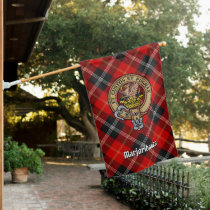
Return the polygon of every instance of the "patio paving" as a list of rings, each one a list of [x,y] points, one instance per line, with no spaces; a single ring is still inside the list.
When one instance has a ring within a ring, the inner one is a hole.
[[[66,210],[70,209],[77,210],[89,209],[100,210],[127,210],[131,208],[122,204],[106,192],[100,187],[100,172],[87,170],[86,164],[55,161],[47,161],[44,168],[44,173],[42,177],[40,177],[35,174],[30,174],[28,183],[20,184],[12,184],[10,173],[5,173],[4,198],[4,210],[35,210],[44,209],[55,210],[53,209]]]

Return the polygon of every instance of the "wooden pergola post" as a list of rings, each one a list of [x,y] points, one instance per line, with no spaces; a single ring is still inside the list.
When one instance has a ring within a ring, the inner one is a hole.
[[[3,51],[4,53],[3,39],[4,35],[3,18],[3,14],[4,16],[3,9],[3,1],[0,1],[0,209],[3,209],[3,172],[4,174],[3,165],[3,144],[4,140],[3,136],[3,78],[4,62],[4,58]]]

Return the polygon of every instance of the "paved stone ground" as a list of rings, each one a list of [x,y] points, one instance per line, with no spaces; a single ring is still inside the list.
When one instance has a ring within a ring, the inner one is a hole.
[[[45,165],[44,169],[44,173],[41,178],[34,174],[30,174],[28,183],[22,184],[11,184],[11,177],[9,173],[5,173],[4,198],[4,210],[38,210],[44,209],[55,210],[53,209],[66,210],[70,209],[77,210],[91,210],[89,209],[98,210],[126,210],[130,209],[129,207],[124,205],[103,190],[100,186],[100,176],[99,172],[88,170],[85,164],[61,162],[53,162],[48,161]]]

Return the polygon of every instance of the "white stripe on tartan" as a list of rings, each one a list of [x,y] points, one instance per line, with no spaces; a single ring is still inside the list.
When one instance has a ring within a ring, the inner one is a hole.
[[[126,54],[126,57],[127,57],[132,60],[132,63],[133,61],[137,62],[140,65],[141,64],[141,60],[138,57],[133,56],[133,55],[128,53]],[[131,62],[130,63],[131,63]],[[131,65],[131,64],[130,65]]]
[[[157,112],[158,107],[157,106],[155,111],[152,110],[152,112],[154,112],[153,118],[152,121],[153,121],[155,115],[159,116],[159,120],[161,117],[161,121],[162,119],[167,125],[171,127],[170,121],[163,116],[159,115]],[[160,157],[161,160],[168,159],[169,156],[174,147],[174,144],[173,146],[171,145],[166,156],[167,157],[162,157],[162,156],[158,154],[159,157],[158,158]],[[157,70],[155,67],[153,73],[155,73],[155,74],[163,79],[163,77],[162,72],[157,71]],[[161,105],[164,99],[166,100],[166,98],[165,93],[161,98],[158,104],[157,105],[161,107]],[[160,52],[158,50],[154,50],[151,56],[149,57],[153,57],[153,55],[155,52],[158,53]],[[151,150],[152,155],[153,154],[155,153],[155,157],[157,158],[157,153],[154,152],[154,150]],[[151,129],[151,125],[148,131],[149,132]],[[147,134],[146,136],[148,137],[148,133]],[[161,104],[160,102],[161,100]]]
[[[132,142],[134,142],[137,140],[121,130],[117,129],[119,128],[112,127],[113,124],[111,124],[106,121],[100,117],[98,116],[97,120],[103,124],[105,124],[108,128],[109,126],[109,132],[110,130],[109,134],[110,133],[113,131],[114,131],[123,137],[126,138]],[[102,140],[101,138],[101,144],[103,145],[105,142],[110,136],[106,134],[105,134],[103,138]],[[117,122],[119,121],[115,119],[115,122]],[[114,129],[111,129],[112,128]]]
[[[104,80],[97,75],[91,71],[86,67],[84,67],[83,70],[87,73],[95,78],[96,79],[101,81],[99,82],[102,82],[108,86],[108,85],[111,86],[109,81],[108,83],[106,80]]]
[[[164,100],[166,98],[162,96],[158,103],[157,102],[158,107],[157,105],[156,108],[154,112],[157,112],[157,108],[158,110],[159,106],[161,106],[161,105]],[[149,134],[151,133],[152,127],[152,123],[151,123],[149,128],[148,129],[146,136],[148,139]],[[154,154],[154,155],[157,159],[157,156],[160,154],[158,154],[152,150],[151,149],[151,153]],[[153,121],[155,116],[156,115],[153,115],[152,120]]]
[[[106,133],[101,141],[101,144],[102,146],[109,137],[109,133],[110,135],[113,130],[123,137],[127,138],[127,139],[132,141],[134,144],[134,142],[140,146],[140,147],[144,147],[146,144],[146,137],[149,138],[149,135],[152,131],[152,124],[151,124],[145,137],[142,142],[136,141],[137,140],[126,133],[114,127],[117,124],[118,120],[115,120],[113,124],[108,123],[103,119],[98,116],[97,119],[98,120],[103,124],[104,124],[108,127],[109,127],[107,134]],[[157,157],[161,159],[162,160],[167,159],[170,154],[167,155],[167,158],[162,156],[156,152],[152,149],[149,151],[152,153],[153,157],[157,158]],[[158,103],[154,112],[157,113],[157,110],[161,105],[165,98],[166,97],[162,96]],[[135,162],[132,161],[129,165],[128,167],[129,171],[133,166]],[[169,151],[167,152],[171,152],[173,148],[173,146],[170,146]],[[155,115],[154,113],[152,120],[153,122]]]
[[[115,174],[117,171],[117,169],[112,167],[111,165],[106,162],[105,161],[106,167],[106,168],[113,172]],[[121,175],[120,173],[119,175]]]
[[[129,50],[126,55],[128,57],[132,60],[134,60],[138,63],[141,64],[142,60],[141,60],[137,57],[132,54],[129,53]],[[148,57],[152,57],[152,60],[154,58],[157,53],[158,53],[160,52],[156,49],[154,49],[154,50],[150,56]],[[148,64],[151,65],[151,63]]]
[[[116,126],[118,122],[116,119],[115,119],[113,123],[111,124],[107,123],[107,121],[103,124],[106,125],[108,128],[109,126],[109,129],[106,134],[110,136],[110,135],[114,130],[116,132],[117,129],[119,133],[120,131],[120,130],[116,128]]]
[[[105,142],[110,136],[107,134],[111,134],[112,131],[114,131],[123,137],[128,139],[129,140],[133,143],[137,140],[131,136],[123,131],[118,129],[119,128],[114,127],[113,124],[108,123],[108,122],[101,118],[102,117],[97,116],[97,120],[101,123],[107,125],[105,126],[109,127],[109,130],[108,131],[101,140],[101,142],[100,142],[102,146],[103,146]],[[115,119],[114,124],[117,125],[115,124],[119,121]],[[145,146],[145,143],[143,143],[142,146]]]
[[[101,76],[97,78],[98,80],[94,86],[88,91],[89,93],[89,98],[92,96],[98,87],[103,81],[103,79],[110,69],[112,65],[112,64],[115,60],[115,59],[114,57],[110,57],[113,58],[109,61],[111,62],[108,62],[106,68],[105,67],[104,71]],[[94,72],[91,73],[94,74]]]
[[[108,127],[109,127],[107,134],[106,133],[101,141],[101,145],[103,146],[103,145],[108,138],[112,131],[117,131],[118,134],[121,135],[134,143],[135,142],[138,144],[140,143],[136,141],[137,140],[126,133],[116,128],[115,127],[118,121],[116,119],[113,124],[110,124],[108,123],[103,119],[98,116],[97,119],[98,120],[103,124],[104,124]],[[127,58],[128,56],[132,61],[136,61],[137,63],[142,64],[146,67],[144,68],[149,68],[153,70],[153,74],[154,73],[159,77],[163,78],[163,77],[162,73],[158,71],[151,65],[152,59],[149,59],[149,62],[147,63],[144,62],[139,59],[133,55],[127,54]],[[164,122],[170,126],[170,122],[164,117],[158,114],[157,111],[157,110],[162,103],[165,98],[165,95],[163,95],[159,101],[155,110],[154,112],[152,109],[153,115],[152,121],[153,121],[155,116],[157,116],[163,120],[164,120]],[[161,156],[157,153],[153,151],[155,150],[150,150],[150,151],[155,158],[159,157],[161,160],[166,159],[168,158],[173,148],[173,146],[170,146],[168,153],[165,158]],[[101,82],[104,82],[105,84],[110,86],[110,83],[102,80],[104,75],[102,73],[101,77],[95,78],[98,79],[99,83],[97,83],[97,87]],[[104,71],[104,72],[108,72],[114,60],[113,59],[107,64],[107,68]],[[135,162],[136,161],[132,161],[129,165],[125,173],[125,174],[129,172],[128,170],[130,170]],[[115,173],[119,175],[121,175],[121,173],[117,171],[109,165],[109,169]],[[146,135],[147,139],[152,129],[152,126],[150,126]],[[158,50],[154,50],[151,56],[149,56],[153,58],[154,55],[159,52]],[[91,91],[91,94],[90,92],[88,93],[92,95],[93,94],[96,88],[96,87],[93,87]],[[145,146],[146,138],[144,138],[143,143],[142,141],[140,146]],[[86,69],[86,73],[87,71],[89,74],[93,73]],[[132,158],[135,159],[135,158],[136,157]]]
[[[152,128],[152,123],[148,129],[148,131],[144,139],[143,140],[144,145],[147,145],[145,143],[147,138],[149,138],[149,135],[152,131],[151,132]],[[152,149],[150,151],[155,158],[156,158],[159,156],[157,155],[161,156]],[[132,167],[134,163],[132,164],[130,164],[129,167]],[[155,115],[153,115],[152,122],[153,120]],[[161,100],[162,98],[162,102],[164,98],[162,96]],[[157,105],[156,109],[158,107]],[[138,144],[137,141],[136,143]],[[162,155],[161,157],[163,158]]]
[[[133,144],[135,142],[137,144],[141,147],[147,146],[145,142],[136,142],[136,139],[126,133],[125,133],[122,131],[116,128],[115,127],[114,131],[117,131],[118,134],[128,139],[129,140],[131,140]],[[110,130],[109,128],[109,134],[113,131],[113,128],[111,124],[106,122],[106,121],[99,117],[98,116],[98,120],[102,123],[111,128]],[[125,173],[124,174],[129,173],[128,169],[129,171],[133,166],[135,162],[137,158],[138,157],[136,157],[131,158],[135,160],[135,161],[132,161],[129,165]],[[105,134],[103,138],[102,140],[101,138],[101,145],[104,145],[105,141],[110,137],[108,136],[110,135]],[[158,155],[157,153],[152,150],[149,151],[152,152],[153,156],[157,157]],[[116,124],[115,122],[118,120],[115,120],[114,123],[114,124]],[[120,175],[122,175],[122,174],[118,174]],[[145,140],[146,142],[146,137]],[[114,172],[113,169],[112,171]],[[119,173],[115,173],[117,174]],[[122,134],[124,135],[121,135]]]
[[[146,72],[147,68],[148,69],[154,70],[152,69],[156,68],[152,65],[151,64],[153,59],[149,59],[149,61],[150,62],[146,63],[143,61],[142,60],[141,65],[144,65],[145,67],[144,71]]]
[[[147,66],[144,61],[140,60],[139,58],[134,56],[131,54],[129,54],[129,51],[126,55],[127,57],[131,59],[131,60],[136,62],[140,65],[142,63],[146,65],[146,68],[151,68],[152,71],[153,69],[153,73],[154,73],[159,77],[163,78],[163,76],[161,72],[160,72],[155,68],[153,68],[155,67],[151,65],[152,60],[159,51],[156,49],[154,49],[153,53],[149,56],[153,58],[151,59],[149,59],[149,63],[147,63]]]
[[[167,119],[162,115],[159,119],[160,119],[166,123],[167,125],[171,127],[170,121]],[[167,97],[163,97],[165,98]],[[166,100],[167,99],[165,99],[165,100]]]
[[[154,68],[153,73],[154,74],[158,77],[162,78],[163,80],[163,76],[162,72],[160,72],[155,68]],[[161,68],[161,67],[160,66],[160,68]]]
[[[121,130],[120,130],[115,127],[113,127],[117,124],[118,120],[115,119],[114,123],[112,124],[109,123],[103,119],[101,117],[97,116],[97,120],[103,124],[104,124],[109,128],[108,132],[104,135],[103,139],[101,139],[101,145],[103,146],[105,142],[110,136],[109,136],[113,130],[114,131],[124,138],[128,138],[126,139],[129,140],[133,143],[135,142],[137,144],[141,147],[147,146],[146,145],[146,137],[149,138],[149,135],[152,131],[152,124],[151,124],[145,137],[142,142],[136,141],[136,139],[126,133]],[[158,156],[159,155],[161,160],[165,159],[165,158],[161,156],[152,149],[153,150],[149,150],[156,159]],[[161,97],[161,99],[158,104],[157,103],[156,110],[153,112],[157,112],[157,110],[164,100],[164,97]],[[132,162],[129,166],[130,169],[132,167],[134,163],[132,165]],[[152,121],[154,120],[154,116],[156,115],[153,115]]]
[[[132,160],[129,165],[128,165],[126,169],[125,174],[128,174],[130,169],[132,169],[133,165],[134,165],[136,160],[137,160],[137,158],[139,157],[136,156],[132,157],[133,162]]]
[[[156,77],[159,77],[163,79],[163,76],[161,71],[160,73],[157,69],[157,68],[152,67],[154,68],[153,73],[154,73],[158,76]],[[155,56],[157,54],[159,54],[159,50],[155,49],[154,50],[151,56],[149,57],[152,57],[153,60]],[[160,69],[162,70],[161,67],[160,65]],[[152,61],[152,60],[151,59],[151,61]]]
[[[152,109],[151,108],[151,112],[154,113],[152,114],[158,117],[159,119],[160,121],[160,119],[164,121],[164,123],[165,123],[170,126],[170,124],[169,120],[168,120],[162,115],[161,115]]]
[[[171,126],[170,121],[163,116],[164,115],[160,116],[159,114],[157,114],[159,118],[160,119],[164,121],[167,125]],[[158,101],[162,100],[162,102],[164,98],[166,101],[166,97],[165,92],[162,96],[161,94],[161,99]],[[155,82],[151,88],[152,88],[152,94],[153,92],[153,86],[157,85],[156,84]],[[150,111],[152,111],[154,114],[154,112],[151,108]],[[163,103],[161,103],[160,108],[162,104]],[[158,92],[155,93],[158,94]],[[157,106],[159,104],[158,102]],[[160,74],[162,75],[161,72]]]

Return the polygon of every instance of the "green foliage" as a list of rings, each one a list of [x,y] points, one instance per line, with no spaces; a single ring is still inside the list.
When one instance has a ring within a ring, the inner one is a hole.
[[[171,193],[167,193],[163,191],[161,192],[161,196],[158,192],[154,191],[153,190],[153,195],[150,194],[147,190],[148,186],[147,185],[143,185],[140,187],[133,187],[131,178],[127,183],[124,179],[116,178],[110,178],[104,180],[103,185],[104,189],[109,192],[115,195],[117,199],[127,204],[133,208],[131,209],[137,209],[141,210],[148,209],[155,209],[159,210],[164,209],[178,209],[179,205],[178,204],[181,200],[181,198],[178,194],[178,201],[174,199],[174,201],[172,204],[172,198],[173,194]],[[153,196],[152,200],[150,196]]]
[[[161,52],[166,91],[171,121],[175,130],[179,131],[183,125],[187,123],[194,129],[207,136],[207,131],[209,128],[208,119],[209,107],[208,100],[209,96],[208,85],[209,45],[209,31],[203,34],[195,30],[194,16],[198,14],[198,4],[197,0],[156,0],[134,1],[132,5],[128,8],[123,7],[119,0],[114,4],[107,4],[106,1],[90,0],[54,0],[52,7],[49,13],[49,18],[46,22],[32,57],[26,66],[22,67],[20,74],[28,73],[32,76],[41,73],[47,72],[51,70],[72,65],[82,60],[96,58],[131,49],[152,42],[167,41],[167,45]],[[52,92],[59,93],[60,98],[68,98],[69,93],[62,95],[60,91],[66,92],[67,89],[73,88],[79,95],[80,99],[84,96],[85,89],[75,81],[82,80],[81,72],[76,76],[75,71],[60,74],[55,76],[51,76],[34,82],[39,84],[44,88],[51,88]],[[186,46],[177,41],[180,25],[188,29],[188,42]],[[84,107],[80,104],[80,110]]]
[[[209,209],[210,203],[210,167],[209,167],[205,165],[201,165],[196,167],[196,165],[192,165],[191,167],[188,167],[184,170],[190,173],[190,181],[192,188],[192,196],[191,194],[192,201],[191,203],[195,202],[196,200],[198,201],[200,197],[200,199],[199,204],[205,208],[205,209]]]
[[[191,196],[191,202],[192,206],[196,204],[196,202],[200,205],[200,209],[203,205],[203,208],[210,209],[208,208],[210,205],[210,168],[208,165],[202,164],[201,165],[193,164],[191,166],[187,166],[174,160],[169,164],[170,169],[171,168],[172,168],[184,171],[185,173],[189,173],[190,175]]]
[[[182,197],[178,196],[178,201],[176,200],[172,204],[172,196],[173,196],[172,192],[166,192],[162,191],[161,195],[155,191],[153,193],[154,199],[151,203],[150,195],[147,190],[148,185],[147,187],[146,183],[138,187],[134,186],[136,182],[132,178],[126,180],[122,177],[117,177],[113,178],[108,178],[104,180],[103,187],[109,192],[115,195],[120,201],[125,202],[131,206],[135,209],[178,209],[177,205],[180,199],[180,202]],[[187,166],[183,164],[176,161],[172,161],[166,169],[166,175],[168,172],[168,170],[173,168],[175,171],[175,178],[177,174],[177,169],[185,173],[185,174],[190,173],[190,201],[189,205],[190,209],[209,209],[210,205],[210,167],[207,165],[201,164],[203,165],[197,165]]]
[[[11,172],[16,169],[23,167],[28,167],[29,171],[32,173],[42,174],[43,172],[43,164],[41,158],[46,154],[40,149],[33,150],[32,148],[28,148],[25,144],[18,145],[18,142],[14,141],[12,141],[10,137],[9,137],[5,139],[4,146],[4,168],[5,172],[11,171],[9,172]]]

